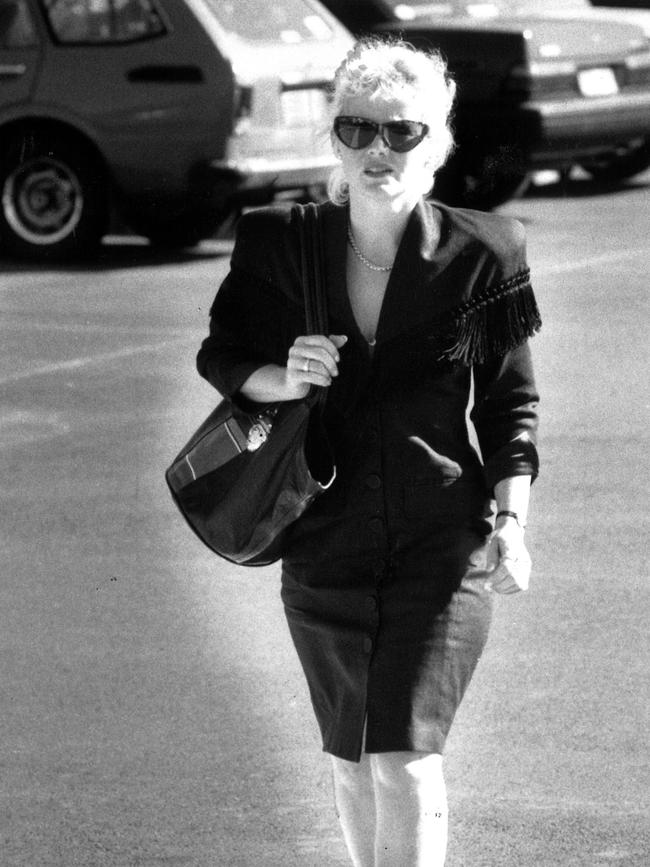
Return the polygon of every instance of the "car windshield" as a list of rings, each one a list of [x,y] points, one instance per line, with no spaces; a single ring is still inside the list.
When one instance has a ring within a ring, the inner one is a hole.
[[[332,39],[332,31],[326,19],[322,17],[317,7],[305,0],[248,0],[244,3],[238,0],[205,0],[224,29],[245,41],[299,43]]]
[[[496,0],[496,2],[467,2],[467,0],[449,0],[449,2],[420,2],[420,0],[411,0],[407,3],[402,0],[385,0],[392,8],[395,15],[402,20],[411,20],[419,17],[437,15],[443,16],[462,15],[478,18],[488,18],[503,15],[538,15],[555,12],[566,12],[572,10],[583,10],[591,7],[589,0]]]

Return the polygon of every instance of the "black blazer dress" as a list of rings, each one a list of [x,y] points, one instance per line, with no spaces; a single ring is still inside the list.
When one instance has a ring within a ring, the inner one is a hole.
[[[538,474],[536,439],[538,399],[527,341],[541,325],[526,263],[524,229],[517,221],[498,215],[450,207],[422,200],[412,213],[399,247],[381,308],[374,349],[369,348],[355,321],[346,289],[347,207],[321,204],[330,333],[347,335],[337,377],[329,389],[324,418],[337,466],[336,481],[293,526],[283,555],[282,594],[290,630],[307,680],[325,751],[358,762],[361,753],[406,750],[441,752],[455,713],[484,647],[492,606],[482,580],[494,485],[504,477]],[[285,366],[290,345],[305,332],[296,210],[273,207],[247,213],[240,221],[230,269],[211,308],[210,331],[198,354],[198,370],[223,394],[245,402],[237,391],[255,369],[270,362]],[[481,456],[469,441],[468,418],[473,422]]]

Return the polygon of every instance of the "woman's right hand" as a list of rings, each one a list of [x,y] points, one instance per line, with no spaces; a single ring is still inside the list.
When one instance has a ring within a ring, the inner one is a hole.
[[[268,403],[300,399],[306,396],[311,385],[328,386],[338,374],[339,350],[347,341],[347,337],[342,335],[299,336],[290,349],[286,367],[275,364],[268,364],[256,369],[241,386],[240,391],[249,400],[260,403]]]
[[[307,394],[311,385],[328,387],[338,374],[338,366],[340,359],[339,351],[347,341],[347,337],[343,335],[312,335],[298,337],[290,349],[286,369],[286,385],[289,393],[294,394],[296,398],[302,398]]]

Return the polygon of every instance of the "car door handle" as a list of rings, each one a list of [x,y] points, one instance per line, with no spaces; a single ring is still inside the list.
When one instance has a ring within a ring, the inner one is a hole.
[[[20,64],[0,64],[0,78],[14,78],[19,77],[25,74],[27,70],[27,66],[24,64],[18,63]]]
[[[135,83],[160,83],[164,84],[191,83],[201,83],[204,79],[203,72],[199,67],[191,65],[148,65],[134,68],[127,72],[127,81]]]

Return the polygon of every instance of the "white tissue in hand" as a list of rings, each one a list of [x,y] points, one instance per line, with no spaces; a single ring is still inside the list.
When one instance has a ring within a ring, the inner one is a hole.
[[[499,563],[496,567],[489,575],[489,583],[495,590],[499,590],[499,584],[507,579],[511,579],[520,589],[524,590],[528,588],[531,567],[529,560],[516,560],[505,557]]]

